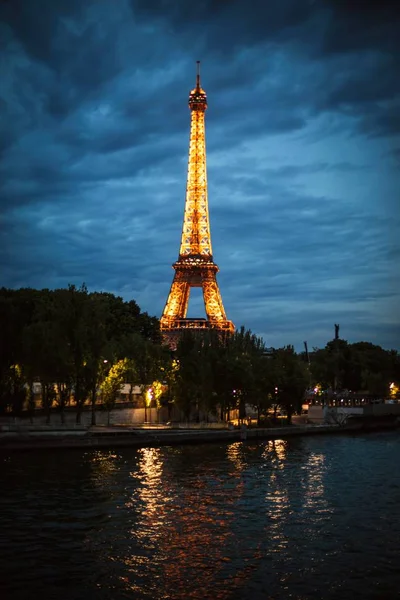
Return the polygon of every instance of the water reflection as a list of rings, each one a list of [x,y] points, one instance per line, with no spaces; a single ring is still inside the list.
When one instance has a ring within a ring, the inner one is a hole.
[[[245,468],[247,464],[246,459],[244,453],[244,446],[242,442],[235,442],[228,445],[226,453],[227,457],[233,464],[236,470],[241,471]]]
[[[133,484],[125,505],[131,524],[127,552],[119,558],[125,566],[126,574],[120,577],[119,582],[126,589],[137,594],[144,585],[151,597],[194,598],[226,598],[226,588],[221,587],[216,582],[224,580],[231,568],[231,560],[239,560],[240,554],[236,542],[233,538],[234,506],[242,494],[244,485],[239,474],[246,466],[241,446],[232,445],[227,451],[229,463],[234,467],[227,470],[226,476],[220,472],[216,473],[212,463],[198,465],[190,475],[174,471],[169,464],[165,449],[140,449],[136,468],[129,473]],[[113,553],[109,560],[115,560]],[[183,457],[175,456],[179,461]]]
[[[283,469],[285,465],[287,454],[288,440],[277,440],[271,440],[265,444],[264,450],[262,456],[266,461],[269,465],[272,465],[276,469]]]
[[[283,533],[286,518],[290,511],[287,481],[280,472],[284,469],[287,457],[288,442],[284,440],[276,440],[267,442],[263,453],[263,457],[271,469],[265,497],[268,519],[267,534],[272,543],[271,551],[275,553],[283,551],[287,546],[287,541]]]
[[[324,496],[324,457],[322,453],[293,452],[287,440],[274,440],[261,445],[249,445],[239,441],[228,445],[216,457],[209,448],[208,460],[196,461],[193,449],[146,448],[138,450],[130,466],[128,483],[125,487],[119,528],[109,549],[107,560],[119,574],[117,586],[136,597],[197,598],[211,597],[223,599],[244,593],[249,583],[262,568],[266,555],[271,562],[271,576],[283,587],[289,584],[293,575],[289,557],[295,546],[300,552],[304,542],[302,536],[312,540],[316,532],[303,527],[304,512],[312,511],[322,515]],[[111,479],[119,479],[118,455],[98,453],[92,458],[97,473],[104,473],[103,483],[111,490],[118,484]],[[305,563],[302,571],[311,573],[310,567]]]
[[[191,478],[191,486],[182,488],[176,487],[175,508],[169,526],[164,530],[159,548],[158,560],[162,563],[166,592],[176,598],[206,598],[211,597],[222,598],[215,581],[222,576],[225,566],[231,559],[227,550],[227,545],[232,535],[232,522],[234,518],[233,504],[241,493],[242,485],[239,480],[239,474],[236,470],[230,471],[228,480],[210,471],[197,474]],[[225,490],[229,487],[228,499]],[[186,582],[191,581],[189,590]],[[207,579],[203,576],[207,572]]]
[[[1,572],[8,580],[2,597],[27,598],[26,590],[34,587],[37,597],[56,597],[60,600],[91,598],[102,600],[129,598],[185,599],[306,598],[330,600],[355,597],[392,599],[397,596],[398,588],[397,562],[399,530],[399,488],[393,476],[393,460],[400,458],[400,441],[389,436],[392,446],[374,441],[372,433],[368,440],[348,437],[267,442],[258,444],[238,443],[220,446],[197,446],[64,454],[14,457],[3,464],[4,484],[0,501],[3,538],[0,542],[0,553],[9,564]]]
[[[304,468],[306,470],[308,478],[307,484],[304,495],[304,507],[313,510],[319,511],[322,505],[326,504],[324,500],[324,484],[323,479],[325,472],[325,457],[321,454],[311,454]]]
[[[130,472],[130,476],[140,485],[135,486],[132,496],[126,503],[126,507],[131,508],[139,501],[142,509],[141,513],[144,519],[152,526],[158,524],[153,521],[157,520],[161,517],[165,503],[168,499],[163,492],[163,488],[160,484],[163,474],[163,460],[160,448],[145,448],[138,451],[138,470]]]
[[[95,479],[102,480],[104,485],[104,478],[109,476],[111,477],[119,467],[119,462],[121,457],[119,455],[109,451],[95,451],[89,455],[87,452],[86,456],[92,468],[92,473]]]

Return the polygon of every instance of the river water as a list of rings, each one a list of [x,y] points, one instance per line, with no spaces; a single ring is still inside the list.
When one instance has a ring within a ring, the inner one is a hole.
[[[33,598],[66,600],[85,599],[264,599],[400,599],[400,434],[396,432],[360,435],[307,437],[291,440],[98,451],[58,451],[0,454],[0,598],[18,600]]]

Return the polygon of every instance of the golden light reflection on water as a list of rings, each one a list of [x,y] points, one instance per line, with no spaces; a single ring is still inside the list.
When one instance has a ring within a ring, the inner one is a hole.
[[[233,464],[236,470],[242,471],[245,468],[247,463],[243,454],[243,442],[235,442],[228,445],[226,453],[228,458]]]
[[[288,492],[288,482],[283,476],[282,472],[285,468],[287,460],[288,441],[279,439],[267,442],[262,456],[266,464],[271,468],[265,500],[267,509],[268,525],[266,534],[273,544],[272,549],[273,554],[281,552],[287,548],[288,542],[284,535],[283,530],[286,520],[290,511],[290,506]]]
[[[125,552],[121,555],[110,550],[108,560],[123,565],[125,572],[120,574],[119,581],[126,593],[141,595],[144,586],[149,597],[228,599],[235,590],[245,590],[247,582],[263,562],[266,550],[279,561],[284,561],[289,551],[287,525],[293,518],[293,493],[287,440],[268,441],[260,452],[258,465],[252,458],[252,452],[258,452],[259,446],[251,446],[238,442],[227,445],[221,460],[225,460],[226,471],[216,468],[215,461],[201,462],[188,461],[183,448],[171,455],[163,448],[145,448],[138,450],[128,474],[132,484],[127,486],[123,507],[125,514],[120,535],[125,539]],[[324,464],[322,455],[314,454],[307,458],[305,477],[299,484],[301,501],[305,507],[314,506],[324,493],[323,482]],[[92,458],[98,473],[113,478],[118,467],[118,455],[99,453]],[[263,535],[257,529],[260,518],[264,520]],[[260,498],[264,498],[264,518],[260,502]],[[191,472],[185,472],[185,464],[190,464]],[[238,523],[238,513],[243,521]]]
[[[308,475],[304,493],[304,507],[313,510],[316,516],[331,512],[325,494],[324,478],[326,470],[325,457],[323,454],[312,453],[303,469]]]
[[[227,548],[228,539],[232,537],[232,521],[234,517],[234,511],[229,507],[234,503],[238,493],[234,487],[230,489],[228,501],[225,492],[222,497],[219,480],[209,481],[193,481],[193,489],[186,488],[181,492],[179,509],[174,512],[174,517],[169,526],[164,532],[159,557],[163,566],[163,577],[167,588],[174,598],[198,598],[225,597],[216,593],[215,582],[225,567],[226,563],[231,561]],[[186,581],[191,580],[190,591],[188,591]],[[208,577],[203,577],[206,572]]]
[[[193,451],[186,449],[144,448],[136,451],[131,463],[125,463],[124,492],[117,522],[114,526],[117,538],[114,549],[109,546],[107,560],[122,568],[117,578],[125,593],[152,598],[196,599],[209,598],[225,600],[240,592],[246,593],[248,583],[265,562],[265,556],[283,566],[290,553],[288,527],[296,526],[296,518],[300,522],[302,509],[311,507],[320,512],[323,494],[324,458],[320,454],[302,455],[301,464],[295,463],[286,440],[274,440],[260,446],[236,442],[226,446],[219,457],[198,460],[193,457]],[[123,471],[118,472],[118,456],[111,453],[99,453],[92,459],[98,473],[120,482]],[[298,486],[293,487],[293,476],[298,480]],[[282,582],[288,574],[282,570]]]
[[[128,574],[119,580],[130,593],[140,590],[140,577],[143,572],[152,573],[146,580],[146,587],[153,586],[148,597],[189,598],[228,598],[227,590],[216,590],[215,583],[233,559],[228,541],[233,535],[232,526],[235,515],[234,504],[242,493],[243,485],[239,470],[244,467],[244,459],[240,455],[240,449],[235,446],[230,449],[230,459],[235,467],[223,478],[209,465],[200,466],[189,474],[170,470],[165,461],[166,452],[157,448],[141,449],[136,470],[131,470],[130,477],[136,482],[124,507],[134,514],[134,525],[128,533],[134,543],[132,552],[128,553],[122,558]],[[190,580],[190,592],[187,584]]]
[[[273,466],[276,468],[283,469],[285,465],[285,463],[287,456],[287,450],[288,444],[287,440],[277,439],[279,440],[271,440],[266,443],[264,451],[262,456],[266,459],[271,461]]]
[[[147,519],[153,519],[157,517],[162,506],[166,499],[164,496],[162,486],[160,485],[163,473],[163,462],[160,448],[144,448],[139,451],[139,472],[131,472],[131,477],[138,479],[141,483],[138,494],[144,506],[144,514]]]
[[[119,468],[119,462],[120,456],[112,451],[96,451],[90,454],[89,458],[94,478],[100,483],[112,479],[115,473]]]
[[[164,458],[160,448],[143,448],[138,451],[138,462],[135,470],[130,472],[130,478],[134,480],[134,485],[129,487],[133,490],[125,503],[125,507],[132,515],[134,526],[130,529],[129,534],[132,539],[145,547],[152,548],[157,544],[162,535],[162,531],[168,521],[170,495],[169,491],[168,480],[164,473]],[[148,561],[147,556],[142,556],[136,555],[126,557],[125,564],[131,568],[137,568],[144,565]]]
[[[287,483],[282,476],[286,465],[288,444],[285,440],[269,441],[265,446],[261,456],[262,462],[255,471],[250,468],[249,476],[253,482],[255,477],[259,485],[254,486],[253,497],[249,495],[249,502],[253,502],[258,506],[258,496],[262,489],[268,488],[265,495],[266,519],[266,524],[263,535],[257,531],[257,526],[253,522],[253,506],[248,507],[250,514],[245,511],[242,516],[247,524],[242,531],[242,536],[235,539],[238,546],[238,554],[241,558],[241,566],[232,572],[226,584],[225,595],[217,596],[229,598],[234,593],[236,597],[249,597],[248,584],[265,560],[265,545],[270,546],[270,554],[278,554],[286,550],[288,546],[288,540],[283,531],[284,526],[290,511]],[[228,457],[233,463],[239,472],[243,481],[244,470],[252,464],[244,452],[244,448],[251,452],[251,448],[240,443],[230,444],[227,453]],[[257,511],[255,515],[255,523],[259,523],[259,519],[263,516]],[[242,495],[246,493],[246,489],[242,489]],[[258,445],[252,449],[257,452]],[[244,555],[242,547],[246,548]],[[248,540],[254,539],[253,544]]]

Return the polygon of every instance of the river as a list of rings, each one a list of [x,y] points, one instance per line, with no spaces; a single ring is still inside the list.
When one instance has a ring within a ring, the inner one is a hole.
[[[400,436],[398,431],[360,435],[319,436],[273,441],[97,451],[70,450],[2,453],[0,479],[0,598],[18,600],[34,598],[65,600],[171,599],[323,599],[372,598],[388,600],[400,597]]]

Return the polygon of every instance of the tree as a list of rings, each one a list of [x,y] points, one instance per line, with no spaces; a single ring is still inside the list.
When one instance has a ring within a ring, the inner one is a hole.
[[[164,388],[165,386],[159,381],[154,381],[151,387],[152,398],[154,399],[156,407],[157,413],[157,423],[159,420],[159,410],[161,407],[161,399],[164,392]]]
[[[171,353],[167,347],[163,347],[162,358],[162,363],[160,366],[161,379],[164,385],[165,385],[164,392],[160,399],[161,403],[167,406],[168,414],[168,421],[171,420],[172,411],[175,400],[174,392],[176,385],[177,374],[179,369],[178,361],[172,357]]]
[[[91,422],[92,426],[96,425],[96,414],[95,410],[98,390],[105,376],[109,362],[114,358],[111,348],[111,344],[108,343],[106,322],[108,314],[107,309],[107,303],[108,297],[101,294],[92,294],[87,297],[88,307],[88,311],[85,321],[85,330],[86,344],[85,359],[88,377],[88,382],[90,390],[91,414]]]
[[[290,345],[276,350],[274,359],[275,361],[275,377],[278,403],[286,410],[288,423],[291,423],[291,419],[292,415],[295,411],[300,410],[306,388],[308,381],[308,373],[306,364],[301,360],[295,352],[293,346]]]
[[[63,419],[64,406],[72,393],[77,412],[77,421],[79,423],[84,404],[90,395],[93,422],[95,422],[95,408],[97,393],[103,374],[104,359],[110,362],[130,356],[123,353],[124,340],[136,338],[138,349],[147,344],[144,356],[139,349],[135,355],[136,371],[140,370],[140,380],[149,385],[155,378],[151,373],[156,360],[157,351],[161,348],[158,319],[141,312],[135,301],[124,302],[122,298],[106,293],[89,293],[85,285],[78,287],[71,285],[67,289],[49,290],[36,290],[26,289],[16,290],[0,289],[0,327],[2,334],[2,343],[0,347],[0,413],[10,409],[10,387],[14,373],[10,370],[13,365],[20,365],[22,377],[31,391],[30,412],[32,416],[34,407],[32,388],[35,381],[42,382],[42,402],[49,419],[52,406],[55,401]]]
[[[200,345],[198,337],[196,334],[190,331],[184,331],[177,344],[176,359],[178,367],[174,384],[174,393],[177,407],[181,410],[186,420],[189,421],[192,413],[198,401],[199,389],[199,375],[198,370]]]
[[[220,338],[214,341],[216,345],[214,377],[215,389],[229,420],[229,413],[232,408],[239,408],[239,419],[243,420],[246,415],[246,405],[250,404],[257,408],[259,421],[261,411],[266,408],[268,401],[268,395],[272,386],[271,377],[271,365],[266,356],[264,340],[243,327],[232,335],[225,338]]]
[[[122,359],[112,366],[111,367],[107,375],[101,385],[102,402],[108,413],[108,418],[107,420],[109,426],[110,424],[110,411],[114,408],[117,397],[125,380],[128,364],[127,359]]]
[[[132,333],[123,337],[120,342],[119,349],[119,356],[123,357],[128,359],[127,375],[131,377],[135,377],[137,385],[140,387],[144,402],[145,414],[145,419],[147,422],[147,410],[149,403],[149,397],[148,393],[154,381],[162,378],[163,355],[165,351],[163,348],[144,338],[138,333]]]
[[[178,367],[174,383],[174,391],[177,404],[188,420],[193,416],[198,420],[202,414],[216,413],[219,406],[221,420],[230,418],[231,409],[239,408],[239,419],[243,420],[246,415],[246,405],[251,404],[260,406],[265,405],[271,385],[269,369],[266,376],[268,362],[265,357],[265,346],[263,341],[248,330],[243,328],[232,335],[223,336],[218,332],[212,330],[200,335],[190,331],[184,332],[178,344],[176,355]]]
[[[325,389],[331,388],[333,390],[340,389],[347,386],[350,382],[354,380],[354,373],[352,373],[352,363],[351,348],[345,340],[336,339],[329,342],[324,349],[314,349],[313,358],[311,362],[311,371],[314,381],[321,383],[322,387]]]
[[[5,392],[6,401],[5,410],[11,410],[12,416],[20,417],[27,397],[27,391],[21,365],[16,364],[10,366],[3,382],[3,388]]]
[[[14,415],[21,413],[24,403],[25,367],[22,354],[23,346],[22,333],[24,329],[32,320],[37,292],[31,289],[9,290],[5,288],[0,288],[0,329],[1,333],[0,354],[0,414],[11,410]]]
[[[93,376],[93,372],[88,353],[88,313],[89,309],[88,294],[87,287],[83,284],[80,288],[70,285],[67,290],[59,290],[63,298],[63,311],[60,317],[70,351],[72,363],[71,374],[74,402],[77,410],[76,415],[76,422],[80,423],[82,410],[92,388]]]
[[[393,369],[396,359],[397,351],[387,351],[376,345],[366,342],[357,342],[349,345],[345,340],[338,339],[329,341],[324,349],[315,349],[312,357],[311,368],[314,383],[320,383],[324,389],[340,390],[345,389],[356,391],[364,391],[374,395],[385,397],[388,393],[388,387],[393,377]]]
[[[0,291],[0,329],[1,333],[0,354],[0,414],[4,414],[9,410],[10,396],[10,389],[12,373],[10,368],[17,362],[18,358],[16,350],[16,325],[17,317],[15,307],[10,297],[6,295],[6,291],[3,287]]]
[[[352,357],[352,362],[358,379],[352,387],[348,386],[351,389],[360,389],[367,390],[370,394],[384,397],[388,395],[388,391],[391,380],[391,354],[383,349],[379,346],[366,342],[359,342],[351,345]]]
[[[56,317],[57,313],[53,294],[47,290],[37,297],[31,323],[25,326],[22,332],[23,349],[22,356],[25,374],[29,389],[32,390],[34,381],[41,381],[41,401],[46,417],[46,422],[49,423],[51,418],[51,410],[56,397],[56,390],[55,386],[59,372],[64,372],[63,358],[60,351],[63,347],[63,341],[60,337],[60,332]]]
[[[253,359],[254,385],[249,400],[252,405],[257,411],[257,424],[260,425],[261,415],[266,413],[268,408],[271,406],[275,390],[275,379],[274,362],[271,356],[267,355],[265,351],[256,355]]]
[[[138,384],[139,380],[136,365],[134,359],[130,358],[127,358],[126,381],[129,385],[129,402],[133,402],[133,390],[134,386]]]

